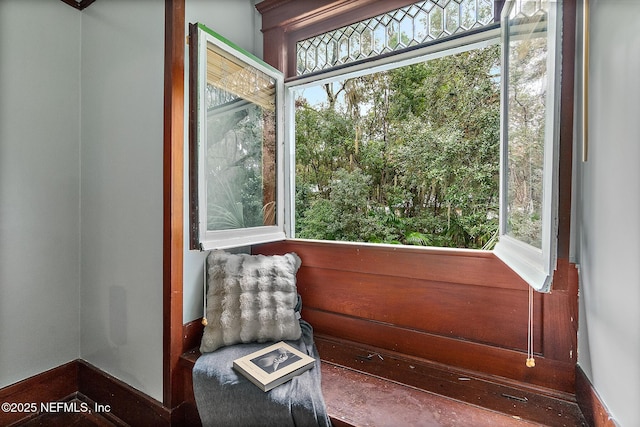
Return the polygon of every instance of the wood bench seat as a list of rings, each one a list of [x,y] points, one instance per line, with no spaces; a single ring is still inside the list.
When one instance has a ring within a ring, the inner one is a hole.
[[[443,366],[432,366],[403,358],[399,355],[379,352],[374,349],[328,337],[316,336],[316,343],[322,359],[322,388],[329,415],[335,427],[362,426],[513,426],[539,425],[556,426],[587,426],[575,401],[493,382],[488,379],[449,369]],[[199,355],[197,349],[183,354],[180,363],[185,373],[184,377],[185,403],[183,409],[185,416],[185,425],[197,425],[199,421],[195,407],[190,373]]]

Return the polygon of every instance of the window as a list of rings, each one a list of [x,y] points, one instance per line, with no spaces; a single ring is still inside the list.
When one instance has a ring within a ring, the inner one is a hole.
[[[282,113],[277,101],[283,82],[282,74],[201,24],[191,24],[190,29],[190,64],[192,71],[190,102],[190,160],[191,248],[205,250],[226,248],[284,239],[282,136],[280,117]]]
[[[406,64],[400,61],[371,73],[353,77],[347,76],[294,90],[296,167],[295,237],[301,238],[480,249],[490,247],[497,235],[499,211],[499,167],[500,53],[496,30],[495,39],[460,47],[456,53],[435,58],[431,55],[418,55]]]
[[[295,100],[295,114],[296,184],[295,214],[288,223],[294,225],[289,234],[302,238],[469,248],[491,248],[497,239],[499,190],[499,30],[495,23],[495,9],[493,0],[455,0],[451,1],[421,1],[300,41],[296,45],[296,72],[300,77],[287,85],[294,91],[289,97]]]
[[[314,218],[300,214],[306,198],[326,190],[321,186],[335,186],[331,191],[343,192],[356,221],[374,215],[389,221],[397,221],[401,210],[423,208],[435,200],[425,173],[414,186],[418,195],[386,190],[384,204],[377,205],[358,199],[360,191],[372,191],[366,174],[356,173],[364,160],[354,158],[353,153],[376,149],[365,145],[361,124],[347,121],[350,114],[373,111],[377,83],[395,74],[415,72],[426,64],[440,59],[453,60],[466,56],[481,56],[501,45],[503,52],[502,68],[488,61],[483,72],[487,87],[495,87],[501,79],[500,126],[486,125],[483,131],[500,135],[500,164],[490,163],[483,179],[499,181],[499,197],[490,191],[485,195],[453,190],[435,206],[446,213],[448,231],[457,225],[461,213],[452,200],[459,200],[489,224],[499,223],[495,253],[538,290],[548,290],[555,261],[555,191],[557,123],[557,18],[558,2],[538,0],[506,0],[501,28],[494,24],[494,1],[472,0],[424,1],[296,42],[295,68],[297,75],[284,86],[281,75],[248,54],[235,52],[231,44],[199,24],[190,44],[205,60],[191,62],[199,71],[196,97],[198,104],[192,151],[192,247],[203,249],[251,244],[291,237],[304,226],[308,238],[313,236]],[[318,140],[328,149],[327,157],[358,168],[335,170],[333,176],[296,190],[295,179],[314,166],[311,156],[296,166],[295,159],[305,155],[294,151],[296,134],[327,131]],[[350,104],[351,111],[334,111],[336,128],[323,130],[319,117],[304,117],[304,111],[321,92],[328,103]],[[414,124],[400,123],[401,136],[418,144],[432,134],[455,140],[459,133],[469,131],[463,126],[435,128],[428,123],[421,129]],[[420,228],[408,223],[402,235],[391,233],[367,240],[434,245]],[[491,226],[482,233],[462,235],[465,246],[485,247],[493,242]],[[404,145],[391,152],[394,161],[401,159],[419,169],[426,169]],[[371,97],[358,104],[348,97],[359,96],[349,85],[370,91]],[[319,217],[329,212],[327,205],[318,204]],[[386,176],[387,184],[408,176]],[[340,143],[352,145],[350,151],[341,150]],[[460,96],[452,89],[446,96]]]
[[[559,67],[560,59],[558,27],[560,9],[559,2],[542,2],[539,10],[530,7],[532,2],[509,1],[505,5],[502,22],[503,46],[503,72],[505,76],[503,87],[501,185],[501,203],[500,240],[495,249],[495,253],[535,289],[541,291],[549,291],[556,262],[557,219],[557,168],[559,129]]]

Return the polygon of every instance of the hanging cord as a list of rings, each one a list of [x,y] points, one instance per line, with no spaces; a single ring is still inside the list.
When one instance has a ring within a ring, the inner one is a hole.
[[[207,326],[208,322],[206,317],[207,313],[207,261],[206,256],[204,260],[203,275],[203,312],[202,325]]]
[[[529,286],[528,313],[528,329],[527,336],[528,340],[527,349],[527,355],[526,366],[530,368],[535,367],[535,360],[533,356],[533,320],[533,296],[533,288]]]

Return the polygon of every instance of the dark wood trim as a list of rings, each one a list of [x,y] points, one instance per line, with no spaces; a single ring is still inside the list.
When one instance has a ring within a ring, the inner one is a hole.
[[[182,402],[178,409],[173,414],[173,425],[195,427],[200,426],[201,423],[195,401],[193,386],[192,370],[195,362],[200,354],[198,350],[204,329],[201,319],[196,319],[183,325],[183,353],[180,362],[179,368],[182,381],[182,392],[181,396]]]
[[[562,4],[562,81],[560,91],[560,135],[558,181],[558,268],[554,277],[552,286],[554,290],[565,291],[570,289],[570,282],[562,279],[572,274],[570,269],[576,267],[569,264],[571,241],[571,198],[573,179],[572,171],[573,167],[573,115],[575,95],[574,90],[576,39],[576,25],[577,13],[575,0],[565,0]]]
[[[202,323],[202,319],[197,319],[183,325],[183,353],[184,353],[195,348],[199,348],[204,329],[204,325]]]
[[[427,363],[437,363],[461,370],[473,371],[478,376],[493,376],[495,381],[505,383],[518,382],[535,389],[546,394],[567,396],[573,394],[573,365],[541,357],[536,357],[536,367],[532,369],[525,367],[526,352],[473,342],[460,338],[446,337],[392,325],[307,309],[303,309],[303,317],[312,324],[319,336],[335,337],[361,345],[375,347],[388,352],[390,351]]]
[[[254,246],[253,253],[274,254],[296,252],[302,259],[297,285],[303,301],[303,317],[312,324],[316,333],[400,353],[407,356],[499,377],[506,381],[516,381],[566,394],[574,394],[577,324],[577,275],[565,278],[570,285],[568,291],[555,291],[549,294],[534,293],[534,349],[536,353],[536,368],[526,368],[528,295],[528,286],[491,252],[385,246],[292,240]],[[566,266],[563,271],[576,271]]]
[[[92,4],[95,0],[83,0],[79,1],[73,0],[61,0],[65,3],[75,8],[75,9],[82,10]]]
[[[189,177],[189,188],[188,192],[189,204],[189,232],[190,250],[199,249],[199,237],[200,232],[199,225],[198,174],[198,122],[197,118],[198,102],[198,73],[194,72],[190,72],[188,77],[189,83],[189,91],[188,95],[189,113],[188,121],[189,131],[189,151],[188,155],[189,167],[188,175]],[[189,23],[188,38],[189,36],[188,58],[190,70],[199,70],[199,65],[198,49],[199,43],[199,34],[197,25],[194,23]]]
[[[300,40],[365,19],[414,3],[416,0],[357,0],[298,0],[294,1],[282,0],[266,0],[257,4],[256,8],[262,15],[262,27],[264,46],[264,60],[284,73],[286,77],[291,77],[296,75],[295,55],[288,55],[288,51],[294,51],[295,43]]]
[[[10,412],[0,411],[0,425],[6,426],[25,421],[40,414],[40,403],[61,402],[76,399],[85,402],[91,402],[110,407],[102,415],[116,425],[140,425],[171,426],[171,411],[159,402],[83,360],[75,360],[41,373],[9,386],[0,389],[0,402],[17,403],[32,403],[37,405],[37,412]]]
[[[596,427],[616,427],[616,423],[601,400],[592,384],[581,367],[577,364],[576,369],[576,399],[581,411],[589,426]]]
[[[554,283],[551,294],[544,294],[542,319],[543,341],[540,351],[547,357],[560,361],[570,363],[573,367],[577,362],[577,340],[578,318],[578,275],[576,266],[565,259],[560,258],[554,276]]]
[[[37,403],[39,412],[41,402],[51,402],[62,401],[77,391],[78,375],[78,365],[76,361],[72,361],[60,366],[33,376],[9,386],[0,389],[0,403]],[[0,425],[5,426],[30,418],[37,414],[26,411],[14,412],[0,411]]]
[[[183,207],[184,159],[184,70],[185,40],[185,0],[165,0],[165,59],[164,114],[164,161],[163,192],[164,196],[163,211],[163,329],[163,397],[164,405],[170,408],[178,405],[181,385],[177,367],[182,349],[183,281],[184,221]]]
[[[264,41],[264,60],[284,72],[286,77],[293,77],[296,73],[295,54],[290,56],[287,52],[295,52],[295,42],[335,29],[397,9],[415,3],[415,0],[355,0],[266,0],[256,5],[257,10],[262,14],[262,29]],[[499,15],[505,0],[497,0],[494,8],[497,22],[499,22]]]
[[[123,421],[128,425],[137,426],[151,425],[160,427],[171,425],[171,415],[170,410],[157,401],[120,380],[108,374],[83,360],[77,360],[78,374],[77,389],[79,393],[87,397],[98,404],[109,406],[109,412],[104,414],[107,419],[109,414]]]
[[[576,38],[576,25],[577,13],[575,0],[566,0],[561,3],[563,8],[562,19],[562,49],[560,104],[559,164],[558,189],[559,196],[558,205],[558,242],[557,253],[559,259],[569,260],[571,241],[571,211],[572,189],[573,148],[574,132],[574,89]],[[565,283],[556,283],[554,278],[553,288],[557,290],[566,290]]]

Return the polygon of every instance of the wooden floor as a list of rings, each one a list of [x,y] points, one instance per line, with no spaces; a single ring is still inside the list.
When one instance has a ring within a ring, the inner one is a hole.
[[[38,426],[47,427],[124,427],[128,425],[114,416],[106,417],[91,410],[94,406],[94,402],[80,395],[77,395],[72,399],[65,401],[70,404],[69,410],[55,413],[44,413],[19,423],[16,425],[23,427],[34,427]]]

